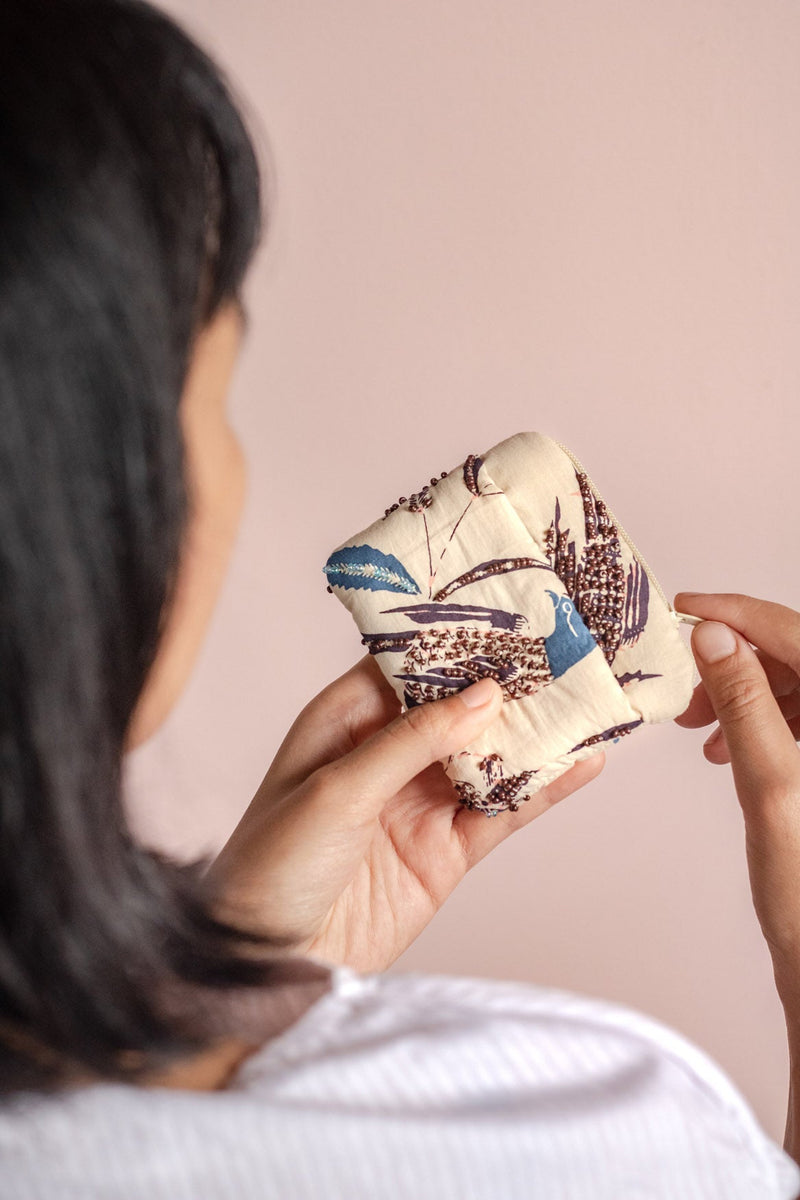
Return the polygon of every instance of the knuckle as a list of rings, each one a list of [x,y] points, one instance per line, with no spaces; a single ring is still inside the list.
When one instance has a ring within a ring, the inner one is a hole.
[[[725,717],[728,724],[736,725],[752,721],[758,712],[762,701],[762,688],[759,681],[750,675],[735,674],[725,677],[718,682],[716,700],[717,712]]]
[[[334,760],[323,764],[314,770],[305,780],[304,789],[309,798],[320,797],[332,791],[338,786],[343,768],[342,760]]]
[[[785,648],[780,656],[799,678],[800,676],[800,612],[780,603],[760,598],[736,595],[735,599],[739,602],[739,610],[745,613],[752,618],[756,618],[765,624],[770,623],[779,634]]]
[[[429,742],[438,742],[444,735],[449,725],[449,720],[439,704],[429,702],[413,707],[399,717],[397,721],[388,727],[396,736],[407,737],[409,728],[415,737],[421,738]]]

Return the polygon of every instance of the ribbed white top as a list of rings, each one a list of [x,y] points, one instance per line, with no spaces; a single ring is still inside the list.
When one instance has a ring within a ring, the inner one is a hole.
[[[632,1200],[657,1197],[675,1200],[793,1200],[800,1192],[800,1169],[766,1136],[733,1083],[703,1052],[660,1023],[619,1006],[526,984],[424,974],[365,975],[337,966],[331,986],[297,1021],[245,1061],[226,1091],[201,1093],[100,1083],[51,1097],[22,1093],[0,1107],[0,1199],[9,1200],[333,1200]]]

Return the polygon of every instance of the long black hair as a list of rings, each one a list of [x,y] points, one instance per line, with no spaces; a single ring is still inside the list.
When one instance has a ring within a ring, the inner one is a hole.
[[[68,1062],[78,1074],[129,1081],[203,1047],[205,1039],[156,1002],[163,982],[228,989],[276,981],[281,938],[249,936],[215,917],[202,877],[209,858],[183,865],[135,843],[124,822],[121,787],[125,735],[157,649],[171,603],[188,515],[179,401],[195,336],[226,300],[235,300],[262,229],[259,172],[250,136],[220,70],[171,19],[139,0],[2,0],[0,7],[0,1092],[59,1088]]]

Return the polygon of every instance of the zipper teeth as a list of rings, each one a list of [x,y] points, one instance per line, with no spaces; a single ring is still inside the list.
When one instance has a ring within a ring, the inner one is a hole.
[[[654,573],[638,550],[633,541],[616,517],[605,500],[602,500],[618,531],[628,544],[631,550],[641,563],[646,572],[674,619],[681,620],[663,590]],[[558,445],[587,479],[590,485],[598,496],[603,495],[595,485],[583,466],[569,448],[555,439],[551,439]]]

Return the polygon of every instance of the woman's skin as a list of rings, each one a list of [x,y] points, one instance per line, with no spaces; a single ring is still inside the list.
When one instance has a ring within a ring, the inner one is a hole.
[[[290,951],[368,971],[385,969],[411,944],[470,868],[501,841],[598,775],[606,760],[602,751],[580,762],[518,810],[491,820],[462,808],[438,760],[466,746],[491,724],[501,708],[501,688],[492,682],[490,703],[470,710],[459,695],[405,712],[369,653],[309,702],[293,723],[256,794],[208,873],[220,915],[294,939]],[[703,747],[708,762],[730,764],[745,823],[747,858],[755,909],[772,955],[777,989],[784,1008],[789,1038],[791,1083],[785,1147],[800,1161],[800,749],[800,614],[784,606],[738,594],[683,594],[675,595],[675,608],[704,618],[692,632],[692,646],[701,679],[677,725],[695,729],[719,720],[719,729]],[[233,303],[219,314],[198,341],[181,405],[194,514],[171,620],[131,724],[128,749],[146,740],[165,719],[187,682],[217,600],[241,516],[245,487],[245,459],[226,415],[226,395],[244,330],[241,309]],[[144,1085],[208,1090],[221,1088],[256,1045],[232,1037],[178,1067],[145,1078]],[[711,662],[710,639],[715,632],[729,635],[734,654]]]
[[[790,1085],[784,1148],[800,1164],[800,751],[796,743],[800,735],[800,614],[787,606],[739,594],[704,594],[680,593],[674,599],[678,609],[704,618],[693,631],[692,644],[701,678],[688,709],[676,719],[678,724],[694,729],[719,719],[719,728],[704,745],[705,756],[711,763],[731,763],[734,783],[744,819],[746,853],[754,907],[772,958],[775,983],[784,1010],[790,1059]]]
[[[126,749],[130,750],[149,739],[170,712],[186,684],[202,644],[223,583],[244,504],[247,473],[245,455],[227,416],[226,398],[245,327],[244,311],[239,303],[229,303],[197,338],[180,406],[181,420],[186,449],[188,480],[192,512],[172,612],[155,661],[129,727]]]

